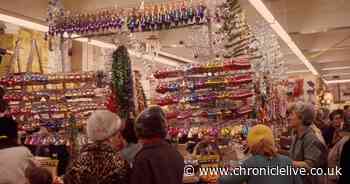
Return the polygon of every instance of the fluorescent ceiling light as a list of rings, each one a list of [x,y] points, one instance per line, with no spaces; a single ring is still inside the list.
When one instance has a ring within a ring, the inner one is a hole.
[[[350,79],[346,79],[342,80],[328,80],[330,81],[325,80],[326,85],[327,84],[331,84],[344,83],[350,83]]]
[[[185,58],[172,54],[165,52],[159,51],[158,53],[163,55],[164,56],[176,59],[177,60],[182,61],[188,63],[194,63],[195,61]]]
[[[292,51],[305,65],[314,75],[318,75],[318,73],[314,66],[308,61],[304,55],[300,50],[295,43],[291,38],[289,35],[282,27],[274,17],[270,11],[269,11],[261,0],[249,0],[250,3],[260,14],[270,25],[271,27],[276,33],[287,45]]]
[[[334,74],[326,74],[321,76],[328,77],[337,76],[341,76],[350,75],[350,73],[334,73],[336,74],[332,73]]]
[[[11,16],[10,16],[3,14],[0,13],[0,21],[11,23],[22,27],[39,31],[43,32],[47,32],[49,30],[48,26],[47,26],[29,21],[22,19]]]
[[[45,25],[39,24],[34,22],[3,14],[0,13],[0,21],[2,21],[30,29],[43,32],[47,32],[49,29],[49,27]],[[78,38],[74,40],[76,40],[82,42],[88,42],[88,44],[104,48],[116,48],[116,46],[112,44],[103,42],[101,41],[85,38]],[[149,55],[143,56],[145,59],[158,62],[164,64],[172,66],[179,66],[179,63],[174,61],[158,57],[153,57]],[[132,55],[140,55],[135,52],[130,50],[129,49],[129,53]],[[74,38],[75,37],[80,35],[73,34]]]
[[[320,69],[323,71],[328,71],[339,70],[343,70],[350,69],[350,66],[345,66],[341,67],[332,67],[324,68]]]
[[[307,73],[311,71],[307,70],[297,70],[295,71],[290,71],[286,72],[286,74],[290,74],[303,73]]]

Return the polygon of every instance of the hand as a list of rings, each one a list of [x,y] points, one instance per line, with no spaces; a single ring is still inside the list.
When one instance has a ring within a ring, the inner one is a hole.
[[[303,161],[293,161],[293,166],[297,168],[307,168],[308,170],[309,167],[307,163]]]
[[[305,165],[304,162],[300,161],[293,161],[293,166],[299,168],[305,167],[303,166]]]

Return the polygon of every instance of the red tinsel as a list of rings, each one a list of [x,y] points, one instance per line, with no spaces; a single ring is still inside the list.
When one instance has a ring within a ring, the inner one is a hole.
[[[115,113],[119,112],[118,111],[117,99],[115,93],[112,93],[108,98],[106,104],[107,109],[112,112]]]

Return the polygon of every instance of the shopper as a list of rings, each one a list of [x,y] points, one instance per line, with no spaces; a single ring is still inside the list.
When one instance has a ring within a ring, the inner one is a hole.
[[[121,130],[123,126],[122,122],[118,116],[110,111],[102,110],[97,110],[89,118],[87,122],[87,133],[89,140],[93,142],[87,145],[82,148],[81,153],[68,169],[64,179],[65,184],[128,184],[128,174],[130,170],[128,162],[122,158],[120,152],[116,151],[118,147],[120,147],[122,141]]]
[[[204,133],[204,134],[201,141],[196,145],[195,149],[196,155],[219,155],[221,159],[222,156],[222,154],[220,151],[219,146],[216,140],[218,140],[213,136],[212,136],[208,133]]]
[[[290,157],[294,160],[293,163],[294,167],[310,169],[313,168],[325,168],[327,165],[326,161],[327,159],[327,148],[319,139],[315,134],[311,127],[309,127],[313,124],[315,117],[315,112],[313,106],[308,104],[300,103],[295,103],[288,111],[288,119],[294,131],[294,133],[290,151]],[[318,184],[323,183],[324,179],[323,177],[313,176],[303,176],[302,178],[304,184]]]
[[[277,154],[277,149],[275,145],[274,137],[271,129],[264,125],[256,125],[249,131],[248,138],[248,145],[252,154],[252,156],[243,162],[241,167],[249,169],[250,168],[285,168],[285,169],[293,167],[293,163],[291,159],[286,156],[281,155]],[[245,175],[241,175],[223,176],[219,178],[219,184],[241,184],[245,182],[248,184],[302,184],[301,176],[295,175],[286,176],[278,175],[268,175],[266,171],[262,171],[261,176]]]
[[[39,167],[33,166],[34,167],[30,167],[26,170],[25,175],[27,179],[27,184],[52,184],[53,182],[53,178],[52,173],[50,173],[47,169]]]
[[[313,124],[309,126],[311,127],[309,128],[311,128],[313,132],[319,140],[323,144],[326,146],[327,146],[326,142],[324,138],[321,130],[314,124]]]
[[[0,99],[0,184],[24,184],[26,181],[25,174],[25,170],[32,162],[33,157],[29,150],[25,147],[18,144],[18,136],[17,123],[11,118],[5,116],[7,105],[5,101]]]
[[[350,156],[349,158],[350,152],[350,128],[346,126],[346,130],[341,133],[345,140],[346,139],[347,139],[342,148],[340,161],[339,162],[340,168],[342,169],[341,172],[341,176],[339,176],[339,179],[337,184],[348,184],[350,179]]]
[[[339,132],[344,122],[344,113],[341,109],[333,111],[330,115],[330,125],[324,129],[322,133],[329,148],[332,148],[341,138]]]
[[[323,131],[327,126],[329,122],[329,114],[330,114],[329,110],[330,109],[322,108],[318,110],[317,113],[316,117],[315,124],[321,131],[322,133]]]
[[[146,109],[140,114],[136,121],[135,126],[136,133],[143,147],[135,157],[131,178],[131,184],[183,184],[184,159],[175,148],[165,141],[166,133],[167,135],[166,124],[166,120],[165,115],[161,108],[157,106]]]
[[[125,138],[126,144],[126,145],[121,152],[123,158],[127,160],[131,165],[137,153],[141,150],[142,146],[138,141],[134,127],[134,121],[131,119],[127,119],[125,127],[122,133],[124,140]]]
[[[346,157],[348,157],[350,153],[345,149],[350,149],[345,146],[345,145],[349,144],[350,136],[350,127],[345,127],[345,128],[341,130],[339,134],[340,134],[341,138],[333,147],[330,151],[329,153],[328,160],[328,168],[342,168],[342,172],[350,167],[345,164],[348,162]],[[339,180],[339,176],[335,175],[331,175],[327,177],[328,183],[326,184],[336,184]],[[345,166],[344,167],[344,168],[341,167]]]

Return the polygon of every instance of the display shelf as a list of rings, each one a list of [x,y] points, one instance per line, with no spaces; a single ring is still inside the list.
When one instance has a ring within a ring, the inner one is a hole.
[[[250,75],[240,75],[242,76],[230,77],[223,78],[207,77],[212,79],[194,81],[194,80],[179,81],[166,83],[160,83],[156,88],[156,92],[164,94],[165,93],[169,92],[173,92],[186,89],[191,90],[197,90],[209,88],[216,88],[222,86],[226,87],[230,87],[239,86],[243,84],[248,84],[253,82],[253,77]]]
[[[55,75],[51,74],[27,73],[14,73],[1,78],[0,80],[0,84],[9,87],[13,88],[15,86],[30,86],[43,85],[54,84],[75,83],[85,83],[89,82],[94,81],[96,77],[93,73],[89,72],[90,73],[76,74],[69,73],[67,74],[59,74]]]
[[[246,57],[200,64],[194,64],[188,65],[180,69],[170,70],[160,70],[154,73],[154,77],[158,79],[158,83],[155,89],[156,95],[153,99],[153,103],[161,106],[165,108],[167,112],[167,118],[173,125],[182,122],[187,122],[191,123],[200,122],[218,122],[237,119],[247,115],[253,112],[252,99],[255,95],[253,84],[254,78],[251,69],[251,65]]]
[[[0,79],[0,83],[11,89],[4,99],[8,101],[11,107],[10,114],[14,116],[17,121],[23,126],[34,124],[39,120],[37,119],[47,121],[48,118],[51,122],[58,122],[61,118],[68,124],[68,114],[73,113],[76,117],[85,116],[85,113],[101,108],[104,108],[101,99],[96,97],[94,92],[97,74],[90,72],[86,73],[76,73],[54,74],[24,73],[18,73],[10,74]],[[78,118],[78,121],[83,121],[83,118]],[[67,85],[72,82],[75,85]],[[44,87],[37,87],[41,85]]]
[[[191,76],[195,75],[213,73],[226,72],[239,71],[250,70],[252,66],[251,65],[248,58],[244,57],[242,58],[230,59],[223,62],[221,61],[214,61],[210,63],[202,64],[195,64],[187,65],[186,67],[178,69],[172,70],[160,70],[156,71],[153,75],[156,79],[177,78],[182,78],[187,76]]]

